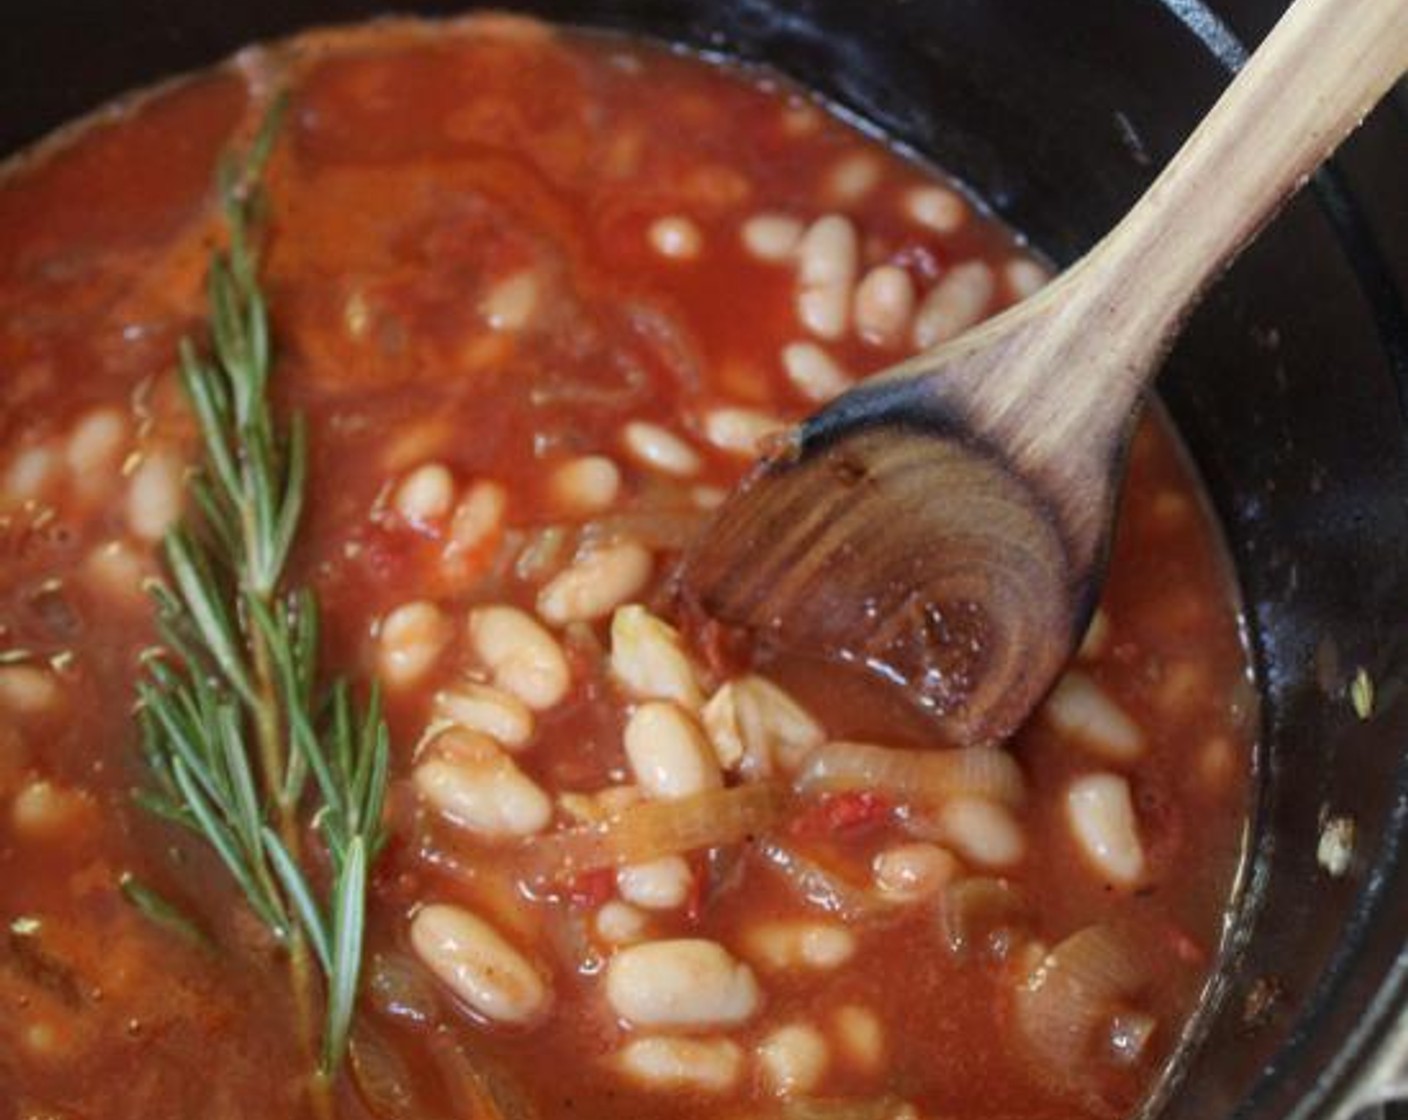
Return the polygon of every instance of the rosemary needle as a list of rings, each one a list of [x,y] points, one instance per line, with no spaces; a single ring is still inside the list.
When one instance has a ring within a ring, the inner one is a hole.
[[[369,868],[383,842],[381,819],[387,777],[388,737],[376,692],[359,708],[346,682],[319,687],[319,607],[310,589],[289,586],[285,569],[299,529],[306,482],[306,433],[299,416],[280,426],[268,396],[274,361],[268,311],[258,275],[257,237],[265,204],[262,177],[278,128],[282,104],[276,102],[247,151],[222,161],[217,179],[228,245],[212,254],[208,277],[208,353],[188,338],[179,348],[181,382],[199,425],[204,455],[190,487],[197,511],[168,532],[164,544],[166,578],[151,587],[164,648],[146,658],[137,716],[153,786],[136,794],[147,809],[194,831],[214,849],[256,913],[288,951],[296,1000],[306,1005],[309,950],[324,975],[321,1069],[331,1074],[345,1051],[362,964]],[[327,852],[328,884],[310,875],[302,848],[310,828]]]

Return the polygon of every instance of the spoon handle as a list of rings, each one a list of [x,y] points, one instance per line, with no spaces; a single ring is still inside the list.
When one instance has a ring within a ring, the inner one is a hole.
[[[1117,446],[1144,387],[1157,372],[1160,357],[1202,291],[1356,125],[1408,67],[1408,0],[1296,0],[1205,118],[1129,214],[1090,253],[1040,295],[1009,314],[1041,328],[1016,339],[1017,350],[970,393],[977,427],[1008,427],[1008,444],[1021,443],[1031,465],[1069,461],[1072,443]],[[979,347],[986,338],[1007,329],[1002,316],[958,343]],[[1047,375],[1054,369],[1068,371],[1055,386]]]

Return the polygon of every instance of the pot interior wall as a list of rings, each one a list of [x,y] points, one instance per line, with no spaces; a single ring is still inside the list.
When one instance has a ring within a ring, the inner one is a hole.
[[[1408,476],[1400,402],[1408,376],[1408,339],[1390,268],[1339,174],[1292,205],[1210,296],[1169,361],[1160,386],[1223,521],[1245,601],[1263,700],[1262,775],[1246,892],[1229,959],[1178,1088],[1163,1106],[1168,1118],[1325,1114],[1402,997],[1407,876],[1400,851],[1408,810],[1408,701],[1400,684],[1408,654]],[[844,0],[549,0],[517,6],[584,24],[633,29],[698,47],[772,63],[958,175],[1038,247],[1063,265],[1079,255],[1132,201],[1228,80],[1223,60],[1236,51],[1220,23],[1203,21],[1200,37],[1158,4],[1108,0],[1056,5],[1043,0],[848,3]],[[24,4],[9,42],[26,44],[0,77],[7,113],[0,144],[9,149],[129,86],[215,60],[247,41],[385,10],[392,5],[328,0],[257,0],[241,5],[187,5],[178,0],[146,0],[91,9],[83,0]],[[1324,818],[1340,813],[1356,820],[1356,851],[1349,875],[1333,882],[1316,865],[1316,846]],[[1362,666],[1378,684],[1374,717],[1360,720],[1346,699],[1347,683]],[[1402,119],[1381,111],[1346,156],[1408,133]],[[1278,5],[1248,0],[1223,13],[1254,35],[1264,30]],[[1169,6],[1197,16],[1199,5],[1181,0]],[[1374,191],[1373,169],[1353,190]]]

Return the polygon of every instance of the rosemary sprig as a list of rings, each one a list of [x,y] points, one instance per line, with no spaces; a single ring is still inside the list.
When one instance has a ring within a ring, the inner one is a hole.
[[[287,587],[286,568],[303,512],[307,457],[305,428],[298,416],[281,429],[270,402],[271,338],[255,243],[265,203],[261,179],[278,127],[281,106],[276,103],[244,156],[223,160],[217,180],[229,244],[212,255],[208,274],[209,354],[187,338],[179,349],[181,379],[201,432],[205,456],[189,486],[199,515],[182,520],[164,539],[167,579],[151,587],[164,649],[147,657],[137,716],[153,786],[136,794],[142,806],[203,836],[229,870],[256,913],[288,951],[296,999],[304,1015],[309,1004],[309,947],[326,981],[321,1063],[324,1074],[334,1071],[345,1050],[361,968],[368,873],[384,839],[381,822],[390,746],[376,691],[360,711],[344,681],[320,692],[317,668],[320,615],[311,590]],[[309,825],[326,851],[330,883],[321,893],[302,850]]]

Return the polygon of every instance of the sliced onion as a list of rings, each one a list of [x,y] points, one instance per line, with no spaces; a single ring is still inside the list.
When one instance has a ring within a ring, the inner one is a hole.
[[[1034,1053],[1056,1071],[1078,1071],[1091,1055],[1092,1036],[1097,1027],[1117,1011],[1121,1002],[1136,995],[1148,979],[1145,969],[1136,956],[1131,942],[1109,926],[1098,924],[1084,928],[1056,945],[1018,986],[1014,997],[1017,1025]]]
[[[407,955],[394,952],[382,952],[372,957],[367,967],[367,992],[370,1003],[380,1014],[421,1025],[427,1025],[439,1018],[439,1005],[435,987],[423,967]]]
[[[769,840],[758,845],[759,853],[789,884],[800,898],[814,906],[849,920],[872,919],[899,911],[897,904],[847,880],[793,849]]]
[[[1013,934],[1028,923],[1027,904],[1018,890],[1007,880],[983,876],[974,876],[952,882],[944,889],[940,909],[940,921],[948,947],[957,955],[991,950],[1003,957],[1010,948]]]
[[[824,792],[864,789],[887,793],[899,800],[931,806],[958,796],[979,796],[1011,806],[1020,805],[1025,792],[1022,773],[1016,761],[1003,750],[987,747],[931,750],[894,748],[849,741],[832,741],[810,752],[797,782],[800,790]]]
[[[712,791],[669,801],[639,803],[600,823],[561,831],[526,841],[519,867],[529,883],[563,882],[588,872],[721,845],[735,844],[760,835],[775,825],[782,813],[782,798],[776,786],[759,783]]]
[[[432,1041],[431,1051],[438,1064],[448,1091],[451,1104],[450,1115],[475,1120],[538,1120],[541,1114],[523,1086],[499,1064],[484,1054],[471,1051],[451,1038],[437,1035]]]
[[[348,1045],[348,1063],[353,1081],[367,1109],[379,1120],[423,1120],[428,1114],[414,1087],[415,1082],[405,1061],[391,1046],[385,1035],[370,1025],[367,1020],[360,1018],[354,1021]]]
[[[695,508],[677,508],[673,509],[634,509],[606,515],[589,523],[583,530],[583,541],[613,540],[625,537],[635,541],[654,551],[676,551],[685,549],[697,536],[707,516],[705,512]]]
[[[853,1100],[819,1098],[790,1100],[782,1105],[777,1115],[780,1120],[891,1120],[899,1114],[905,1103],[895,1097],[887,1095],[879,1097]]]

